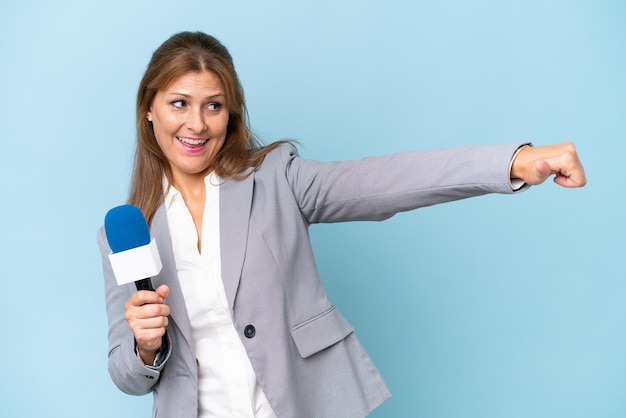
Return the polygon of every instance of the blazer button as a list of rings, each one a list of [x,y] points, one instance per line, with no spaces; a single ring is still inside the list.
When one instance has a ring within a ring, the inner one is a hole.
[[[244,329],[244,335],[248,338],[253,338],[255,335],[256,331],[254,326],[252,325],[247,325]]]

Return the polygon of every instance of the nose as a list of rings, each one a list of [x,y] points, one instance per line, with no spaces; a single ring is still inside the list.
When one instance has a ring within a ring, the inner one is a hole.
[[[206,129],[205,116],[202,109],[192,109],[187,113],[186,127],[192,132],[198,134],[202,132]]]

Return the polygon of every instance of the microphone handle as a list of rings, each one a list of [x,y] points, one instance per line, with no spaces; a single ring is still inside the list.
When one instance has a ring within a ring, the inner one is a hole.
[[[144,290],[153,291],[155,290],[152,285],[151,279],[149,278],[145,278],[147,279],[142,279],[135,282],[137,290]]]

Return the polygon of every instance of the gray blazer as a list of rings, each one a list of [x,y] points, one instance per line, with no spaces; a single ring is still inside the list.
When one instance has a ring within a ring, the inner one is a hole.
[[[390,396],[389,390],[348,323],[327,297],[318,275],[308,234],[309,224],[361,220],[383,220],[401,211],[488,193],[512,193],[509,180],[509,167],[512,156],[520,144],[476,147],[461,147],[442,150],[398,154],[352,161],[324,163],[300,158],[292,145],[283,145],[268,154],[260,168],[244,180],[229,180],[220,187],[220,211],[222,278],[234,322],[266,397],[279,418],[288,417],[364,417]],[[175,266],[165,210],[163,206],[156,212],[150,231],[157,242],[163,264],[162,272],[152,279],[155,287],[165,283],[171,288],[167,302],[172,311],[162,356],[156,366],[144,366],[135,355],[133,336],[124,317],[126,300],[135,290],[134,284],[117,286],[107,256],[110,252],[103,227],[99,231],[98,240],[102,255],[109,329],[109,372],[116,385],[127,394],[141,395],[154,392],[154,417],[179,418],[197,417],[197,367],[190,335],[190,325]]]

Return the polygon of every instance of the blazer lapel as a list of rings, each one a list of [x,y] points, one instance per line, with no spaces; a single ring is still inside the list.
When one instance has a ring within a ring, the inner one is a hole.
[[[247,244],[249,223],[254,181],[254,173],[242,180],[228,180],[220,186],[220,239],[222,280],[223,280],[226,295],[231,311],[234,307],[234,303],[241,275]]]
[[[181,287],[178,279],[167,218],[165,206],[161,205],[156,212],[152,222],[151,229],[152,234],[157,243],[163,267],[159,274],[160,282],[168,285],[170,290],[168,297],[166,302],[170,308],[170,316],[180,330],[188,344],[192,347],[191,340],[191,327]]]

